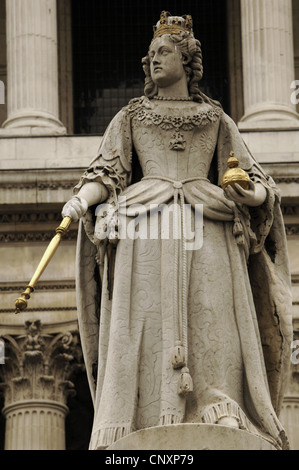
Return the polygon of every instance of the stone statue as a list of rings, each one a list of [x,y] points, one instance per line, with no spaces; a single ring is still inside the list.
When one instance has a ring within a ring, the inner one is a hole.
[[[198,88],[203,72],[200,42],[194,38],[191,16],[177,17],[163,11],[147,55],[143,60],[145,75],[145,96],[134,99],[116,115],[108,127],[97,155],[76,186],[74,195],[64,206],[62,214],[76,220],[80,218],[77,253],[77,295],[80,332],[95,413],[90,449],[104,449],[120,438],[140,429],[178,423],[201,423],[222,424],[262,436],[279,449],[288,449],[287,437],[278,417],[282,401],[292,339],[290,279],[283,221],[281,216],[279,193],[273,180],[266,174],[247,149],[234,123],[224,112],[220,104],[205,96]],[[232,151],[250,177],[249,189],[237,185],[222,189],[220,182],[227,169],[227,160]],[[187,228],[187,214],[194,229],[202,233],[202,243],[192,246]],[[171,236],[162,236],[162,216],[168,211]],[[138,235],[138,225],[152,229],[156,221],[156,236]],[[131,227],[135,220],[135,232],[120,237],[120,222]],[[200,207],[203,215],[202,229],[195,221],[200,220]]]

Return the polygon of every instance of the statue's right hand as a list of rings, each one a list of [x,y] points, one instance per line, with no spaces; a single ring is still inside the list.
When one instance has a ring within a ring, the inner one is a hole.
[[[86,200],[84,198],[77,196],[73,196],[64,206],[62,210],[62,217],[67,217],[67,216],[71,218],[73,222],[77,222],[86,212],[88,208],[88,204]]]

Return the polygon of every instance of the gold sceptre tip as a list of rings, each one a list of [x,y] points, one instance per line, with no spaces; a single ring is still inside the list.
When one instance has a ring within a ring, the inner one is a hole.
[[[56,234],[51,241],[48,246],[33,276],[31,280],[25,290],[21,295],[22,296],[15,301],[15,313],[17,314],[23,311],[27,308],[28,300],[31,294],[34,290],[34,287],[52,258],[60,242],[62,237],[66,234],[69,227],[72,221],[71,217],[64,217],[60,225],[56,229]]]

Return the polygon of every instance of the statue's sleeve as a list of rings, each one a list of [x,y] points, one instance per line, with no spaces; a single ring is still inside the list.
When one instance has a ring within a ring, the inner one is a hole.
[[[99,149],[96,156],[82,176],[79,182],[75,187],[74,193],[77,193],[84,184],[93,181],[99,181],[106,185],[108,189],[112,188],[116,190],[122,190],[130,183],[132,166],[132,144],[130,118],[126,108],[123,108],[113,119],[110,123],[104,135]]]
[[[96,156],[87,169],[83,174],[74,189],[74,194],[77,194],[84,184],[91,182],[99,182],[105,185],[108,190],[109,195],[105,203],[112,207],[116,205],[117,197],[121,191],[122,191],[130,184],[132,176],[132,143],[130,115],[128,111],[128,107],[125,107],[115,116],[107,128]],[[82,220],[87,235],[92,242],[96,242],[95,237],[95,207],[90,207]]]

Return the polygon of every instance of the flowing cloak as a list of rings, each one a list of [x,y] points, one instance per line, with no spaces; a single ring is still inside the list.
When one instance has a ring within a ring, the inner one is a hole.
[[[281,214],[279,193],[273,180],[266,174],[250,153],[233,121],[222,111],[212,109],[208,118],[219,122],[216,145],[208,182],[195,182],[184,185],[184,196],[192,205],[192,198],[208,206],[208,217],[215,220],[230,221],[237,215],[231,216],[233,203],[223,203],[223,196],[219,196],[220,202],[209,202],[215,196],[210,194],[211,182],[217,194],[222,191],[219,187],[223,175],[227,168],[227,158],[232,150],[238,158],[241,167],[248,172],[252,180],[261,182],[267,190],[267,198],[264,204],[257,208],[244,209],[241,222],[243,234],[243,249],[246,254],[246,264],[242,267],[247,270],[254,304],[250,319],[236,315],[246,380],[245,401],[249,416],[262,432],[270,437],[278,448],[288,448],[287,438],[278,418],[282,403],[290,359],[290,345],[292,338],[291,295],[290,276],[283,219]],[[132,140],[132,117],[142,106],[144,98],[133,101],[119,112],[111,122],[104,136],[97,156],[90,165],[75,188],[76,194],[84,184],[93,181],[100,181],[108,188],[107,213],[95,217],[95,207],[91,207],[80,222],[78,235],[76,288],[77,294],[78,317],[82,346],[91,393],[95,408],[95,415],[104,414],[104,410],[98,410],[104,385],[105,368],[109,351],[110,324],[102,326],[101,317],[103,313],[103,297],[105,296],[105,308],[108,312],[111,307],[116,246],[110,233],[111,243],[100,242],[99,233],[106,230],[113,215],[109,214],[109,208],[115,206],[118,196],[126,192],[130,201],[145,204],[152,202],[162,203],[169,200],[174,191],[170,181],[160,181],[158,195],[156,181],[141,181],[136,192],[134,183],[140,181],[142,175]],[[120,417],[118,424],[106,425],[107,429],[95,429],[95,435],[91,440],[91,448],[105,448],[114,441],[135,430],[134,425]],[[256,362],[252,352],[262,358],[262,365]],[[127,352],[129,365],[137,359]],[[217,415],[217,410],[209,410],[206,416]],[[232,283],[238,284],[238,268]],[[227,242],[229,256],[234,256]],[[156,424],[168,423],[165,419]],[[236,306],[240,300],[235,296]],[[261,379],[264,370],[265,382]],[[261,370],[260,376],[256,368]],[[245,425],[243,429],[251,429]]]

